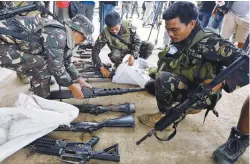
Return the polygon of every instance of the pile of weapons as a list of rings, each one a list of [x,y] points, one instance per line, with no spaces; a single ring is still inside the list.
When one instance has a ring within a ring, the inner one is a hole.
[[[54,138],[43,137],[36,140],[29,145],[32,149],[32,152],[35,152],[50,155],[59,156],[62,161],[67,163],[82,164],[91,159],[111,161],[120,162],[119,148],[117,143],[101,151],[93,151],[92,148],[99,140],[99,137],[94,136],[88,143],[66,142],[62,140],[52,139]],[[125,116],[118,118],[105,120],[101,122],[87,122],[71,123],[70,126],[62,125],[57,128],[56,131],[65,131],[80,132],[91,133],[105,127],[135,127],[135,122],[134,118],[132,114],[135,113],[135,104],[125,103],[118,105],[109,105],[107,106],[86,104],[82,105],[76,105],[79,109],[80,112],[84,113],[88,113],[98,115],[107,112],[120,112],[126,114]]]

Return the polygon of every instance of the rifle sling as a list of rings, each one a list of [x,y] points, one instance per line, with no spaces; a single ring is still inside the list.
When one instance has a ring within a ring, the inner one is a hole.
[[[157,133],[154,133],[155,136],[158,140],[163,141],[169,141],[170,140],[176,135],[177,131],[177,127],[179,123],[180,122],[185,118],[186,114],[183,116],[182,117],[182,118],[176,122],[173,123],[174,132],[170,134],[167,138],[168,139],[163,139],[157,136]]]

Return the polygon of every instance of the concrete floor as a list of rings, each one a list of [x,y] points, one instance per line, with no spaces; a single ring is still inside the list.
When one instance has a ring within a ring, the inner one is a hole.
[[[219,113],[219,119],[210,112],[204,124],[203,120],[205,112],[203,111],[199,114],[187,116],[178,126],[178,132],[175,138],[168,142],[163,142],[159,141],[154,137],[149,138],[139,146],[136,146],[135,142],[147,133],[150,129],[139,123],[137,116],[146,113],[157,112],[156,98],[145,92],[137,93],[132,93],[124,95],[104,97],[81,101],[75,100],[67,100],[68,102],[76,104],[86,103],[107,105],[128,102],[136,104],[137,110],[135,114],[136,124],[135,128],[104,128],[92,134],[65,132],[52,132],[48,136],[75,141],[84,142],[89,140],[93,136],[99,136],[100,140],[94,149],[99,150],[119,142],[121,159],[120,164],[195,164],[214,164],[213,160],[211,156],[212,152],[219,146],[227,140],[231,127],[237,124],[242,104],[249,93],[249,85],[237,90],[231,94],[224,93],[222,98],[219,102],[216,107]],[[0,107],[13,106],[19,92],[27,93],[29,86],[21,84],[17,79],[15,73],[13,73],[0,83]],[[22,149],[2,162],[2,164],[56,164],[60,163],[57,157],[38,154],[27,157],[29,153],[29,149]],[[105,119],[113,118],[121,116],[121,114],[107,113],[96,116],[88,114],[80,114],[76,121],[101,121]],[[150,28],[141,28],[141,22],[134,18],[133,22],[137,25],[139,33],[143,40],[147,39]],[[93,86],[105,88],[114,87],[132,87],[128,85],[121,85],[109,83],[92,83]],[[248,149],[238,162],[238,164],[244,164],[249,163]],[[108,62],[107,54],[109,50],[106,47],[102,52],[102,59]],[[88,164],[110,164],[114,162],[108,162],[92,160]],[[155,52],[150,60],[157,61],[157,51],[153,51]],[[157,31],[153,31],[151,38],[153,42]],[[163,35],[163,27],[161,28],[159,40]],[[95,15],[94,22],[97,22],[97,18]],[[95,36],[98,35],[96,31]]]

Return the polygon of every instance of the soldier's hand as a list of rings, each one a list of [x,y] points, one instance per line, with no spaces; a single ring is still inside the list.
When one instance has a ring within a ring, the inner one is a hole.
[[[130,55],[130,57],[128,59],[128,65],[133,66],[134,62],[134,56]]]
[[[77,79],[77,83],[79,83],[81,87],[93,88],[92,87],[89,83],[88,83],[81,77]]]
[[[68,87],[69,89],[72,93],[74,97],[74,98],[79,99],[79,100],[84,98],[81,88],[82,87],[75,85],[77,84],[73,84]]]
[[[102,74],[105,78],[109,78],[110,76],[110,72],[104,67],[100,67],[100,70]]]
[[[224,86],[224,83],[226,82],[223,82],[219,84],[212,89],[213,92],[217,92],[221,90]],[[213,80],[210,79],[208,79],[202,82],[203,84],[207,84],[211,82]]]

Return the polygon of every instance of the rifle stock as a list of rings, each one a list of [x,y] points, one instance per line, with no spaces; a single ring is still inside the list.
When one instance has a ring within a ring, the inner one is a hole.
[[[61,161],[64,162],[74,164],[83,164],[91,159],[103,160],[108,161],[113,161],[118,162],[120,161],[119,148],[118,144],[115,144],[101,151],[93,151],[92,148],[95,144],[97,144],[100,139],[99,137],[94,136],[88,143],[72,142],[68,142],[61,140],[54,139],[45,137],[40,138],[31,143],[29,146],[31,146],[33,151],[38,153],[50,155],[59,156]]]

